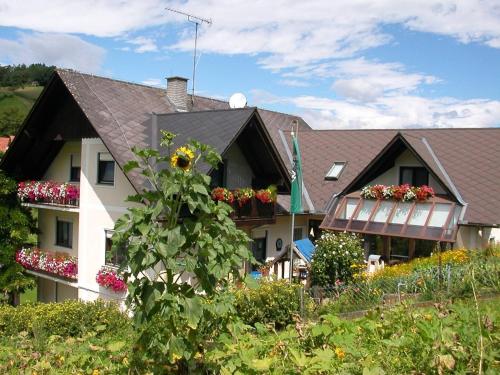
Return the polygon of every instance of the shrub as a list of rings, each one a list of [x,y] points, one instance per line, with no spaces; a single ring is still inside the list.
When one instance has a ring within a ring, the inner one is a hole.
[[[261,280],[256,288],[252,288],[244,286],[235,291],[235,308],[239,316],[246,324],[255,325],[255,323],[272,324],[277,328],[281,328],[293,322],[293,316],[300,313],[300,290],[302,286],[298,284],[291,284],[285,280],[271,281]],[[307,305],[307,301],[304,301],[304,305]]]
[[[352,281],[364,259],[364,252],[361,244],[361,240],[356,234],[325,232],[316,243],[317,246],[311,262],[311,280],[312,284],[321,286],[332,285],[339,282],[348,283]]]
[[[21,305],[17,307],[13,307],[5,305],[0,305],[0,335],[15,335],[23,331],[33,334],[34,327],[36,331],[43,329],[47,335],[72,336],[80,336],[90,330],[102,332],[115,332],[129,326],[129,319],[121,312],[115,304],[98,300],[94,302],[83,302],[75,300],[70,300],[58,303],[41,303]]]

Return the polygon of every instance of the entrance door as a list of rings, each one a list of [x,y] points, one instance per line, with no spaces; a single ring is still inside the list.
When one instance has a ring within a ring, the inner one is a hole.
[[[265,263],[266,259],[266,239],[264,236],[263,238],[259,238],[253,239],[252,248],[252,252],[254,257],[261,265]],[[256,271],[261,266],[259,265],[253,265],[252,267],[252,271]]]

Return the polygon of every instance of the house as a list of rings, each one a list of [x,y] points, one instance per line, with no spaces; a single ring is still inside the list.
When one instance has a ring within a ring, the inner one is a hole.
[[[134,158],[132,147],[158,147],[160,129],[178,134],[179,145],[191,138],[213,145],[225,159],[218,171],[206,170],[216,185],[230,188],[278,186],[278,203],[271,215],[235,216],[235,222],[251,236],[254,255],[261,263],[277,258],[272,271],[287,279],[290,266],[286,256],[291,240],[290,199],[291,123],[298,120],[298,136],[303,161],[303,214],[296,215],[293,240],[317,237],[323,229],[358,232],[365,237],[366,254],[379,253],[392,260],[403,260],[429,253],[437,242],[451,246],[472,248],[486,246],[490,240],[499,240],[500,209],[499,192],[500,129],[313,130],[299,117],[257,108],[230,109],[227,102],[187,94],[187,80],[180,77],[169,77],[165,90],[57,68],[1,163],[0,167],[19,180],[50,180],[71,185],[55,185],[54,191],[66,190],[65,200],[58,204],[24,203],[38,210],[40,254],[50,249],[65,259],[66,269],[55,268],[57,272],[30,271],[38,277],[38,298],[42,301],[58,301],[70,298],[90,300],[100,297],[110,299],[123,298],[123,294],[115,293],[96,284],[96,273],[108,262],[118,262],[121,254],[111,254],[110,239],[115,221],[131,206],[124,199],[143,188],[143,182],[137,174],[122,172],[123,165]],[[430,185],[437,194],[426,201],[401,202],[392,200],[379,201],[360,197],[362,189],[374,184],[397,185]],[[79,188],[78,199],[67,200],[74,186]]]
[[[305,131],[299,135],[302,155],[305,185],[314,209],[326,213],[319,228],[337,231],[348,231],[362,234],[365,239],[366,254],[379,253],[389,260],[404,260],[426,255],[433,251],[437,242],[450,247],[480,248],[500,239],[500,187],[497,182],[500,178],[500,128],[476,129],[465,129],[346,130]],[[434,191],[436,196],[424,201],[373,200],[361,197],[361,192],[364,187],[378,184],[385,186],[407,184],[414,186],[429,185]]]
[[[20,181],[54,181],[58,183],[26,184],[21,191],[30,199],[30,189],[34,188],[33,197],[41,191],[55,199],[48,203],[34,199],[23,204],[37,209],[40,234],[36,257],[44,256],[44,269],[36,269],[21,251],[19,258],[38,278],[38,298],[42,301],[59,301],[71,298],[92,299],[121,297],[97,284],[96,275],[107,260],[116,263],[121,254],[111,254],[110,240],[115,221],[131,206],[124,200],[143,188],[143,180],[133,172],[125,174],[122,169],[124,164],[134,158],[131,147],[158,147],[161,129],[178,134],[176,141],[180,146],[192,138],[214,146],[222,156],[224,162],[218,171],[205,170],[216,184],[232,189],[241,187],[264,188],[271,184],[276,185],[279,193],[290,194],[290,177],[271,134],[278,134],[278,129],[289,125],[294,117],[253,108],[229,109],[227,103],[187,95],[187,80],[177,77],[168,79],[167,90],[154,88],[63,70],[56,70],[22,127],[11,148],[2,161],[1,167]],[[269,216],[253,213],[249,216],[235,218],[236,224],[251,235],[254,227],[277,222],[274,209]],[[256,239],[257,247],[262,253],[262,241]],[[71,199],[66,199],[74,191],[80,192]],[[61,191],[66,191],[63,201],[59,196]],[[66,266],[56,265],[59,258]],[[306,123],[300,123],[301,128],[307,128]]]

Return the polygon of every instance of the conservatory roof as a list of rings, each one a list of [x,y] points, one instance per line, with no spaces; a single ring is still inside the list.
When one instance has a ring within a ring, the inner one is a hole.
[[[439,197],[435,197],[423,202],[418,201],[406,202],[391,200],[378,200],[361,198],[359,192],[342,197],[338,202],[334,210],[330,211],[323,222],[321,228],[331,230],[400,237],[448,242],[455,242],[462,206],[452,201]]]

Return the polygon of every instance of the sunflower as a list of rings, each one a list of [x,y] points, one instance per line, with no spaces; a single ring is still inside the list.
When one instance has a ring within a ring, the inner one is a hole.
[[[194,158],[194,153],[188,146],[183,146],[176,149],[171,158],[171,166],[180,168],[186,171],[191,168],[192,161]]]

